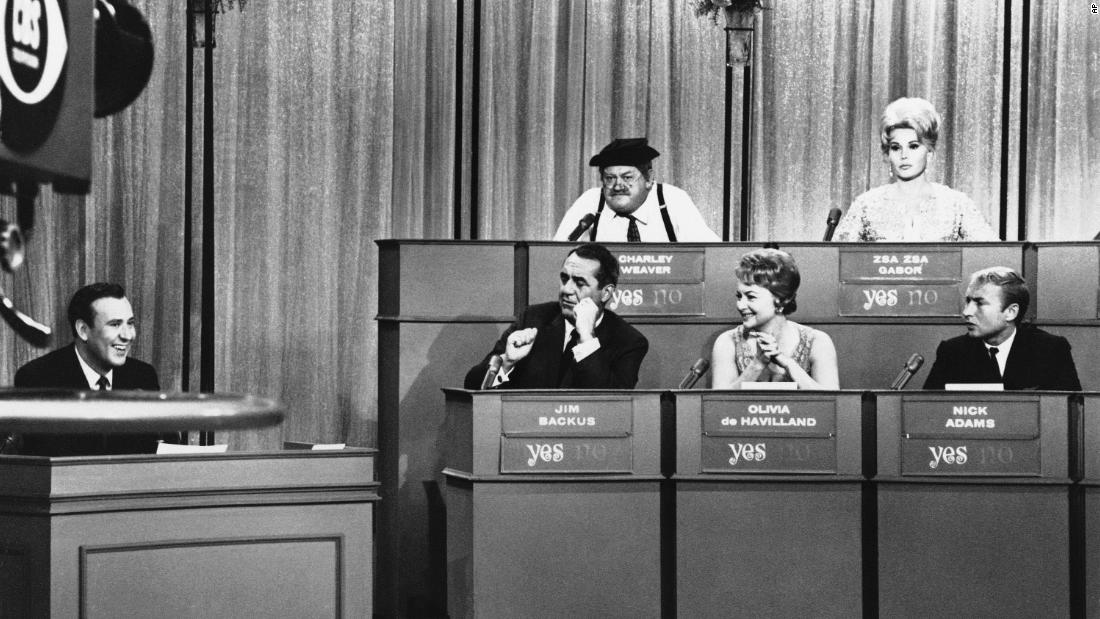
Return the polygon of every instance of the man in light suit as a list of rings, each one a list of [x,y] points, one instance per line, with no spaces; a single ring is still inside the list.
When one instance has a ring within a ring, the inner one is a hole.
[[[68,308],[68,319],[74,338],[73,344],[57,349],[22,366],[15,374],[15,386],[22,388],[57,388],[77,390],[161,390],[156,371],[151,365],[128,356],[137,332],[133,310],[122,286],[109,283],[94,283],[81,288],[73,295]],[[80,434],[29,434],[24,436],[20,453],[26,455],[65,456],[155,452],[158,436],[143,434],[114,435]]]
[[[1030,302],[1030,294],[1025,281],[1012,269],[1005,267],[991,267],[972,274],[967,290],[963,317],[967,325],[967,334],[941,342],[937,349],[935,362],[924,385],[924,389],[943,389],[946,383],[1003,383],[1005,390],[1025,390],[1030,389],[1080,391],[1081,387],[1068,341],[1037,328],[1020,325]]]
[[[604,246],[596,244],[584,244],[569,252],[560,270],[559,301],[529,306],[513,326],[504,333],[488,356],[466,374],[465,385],[466,389],[479,389],[486,374],[492,355],[501,355],[502,364],[490,388],[604,388],[631,389],[637,383],[639,367],[648,349],[648,340],[630,324],[603,306],[612,298],[619,276],[618,261]]]

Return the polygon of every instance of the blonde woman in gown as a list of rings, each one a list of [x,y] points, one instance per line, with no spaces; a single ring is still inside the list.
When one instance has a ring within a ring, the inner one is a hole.
[[[883,114],[880,140],[885,160],[890,169],[893,182],[870,190],[857,197],[843,216],[834,235],[836,241],[890,242],[997,241],[999,237],[982,215],[972,200],[963,193],[929,180],[926,173],[928,165],[934,158],[941,118],[930,102],[918,98],[901,98],[888,105]]]

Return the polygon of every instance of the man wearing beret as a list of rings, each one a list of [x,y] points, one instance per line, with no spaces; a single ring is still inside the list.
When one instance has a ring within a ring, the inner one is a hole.
[[[576,200],[564,216],[554,237],[556,241],[644,242],[718,242],[719,238],[706,224],[690,197],[685,191],[668,184],[653,182],[652,161],[660,153],[649,146],[646,138],[616,138],[591,159],[589,165],[598,168],[602,186],[587,190]]]

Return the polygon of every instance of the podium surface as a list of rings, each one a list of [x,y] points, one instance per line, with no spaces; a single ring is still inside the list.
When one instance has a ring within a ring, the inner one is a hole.
[[[472,392],[447,389],[448,467],[446,471],[448,614],[453,617],[560,617],[564,616],[661,617],[660,393],[597,390]]]
[[[322,452],[300,451],[181,455],[151,455],[56,458],[0,456],[0,615],[16,617],[254,616],[275,617],[363,617],[371,614],[372,548],[372,508],[377,498],[373,467],[374,450],[352,449]]]
[[[1001,392],[932,392],[897,394],[879,392],[877,399],[877,524],[879,609],[882,616],[1070,616],[1070,398],[1067,393]]]
[[[857,392],[751,391],[674,391],[676,438],[675,501],[676,609],[680,617],[725,617],[737,615],[759,617],[855,617],[863,611],[861,394]]]

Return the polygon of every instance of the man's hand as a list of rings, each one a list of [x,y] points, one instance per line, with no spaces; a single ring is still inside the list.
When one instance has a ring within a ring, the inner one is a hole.
[[[504,353],[502,357],[502,369],[508,370],[518,362],[528,355],[532,347],[538,331],[538,328],[529,328],[516,331],[509,335]]]
[[[579,342],[587,342],[593,338],[595,325],[600,313],[600,307],[590,298],[586,297],[576,304],[573,309],[574,315],[574,326],[577,331]]]

